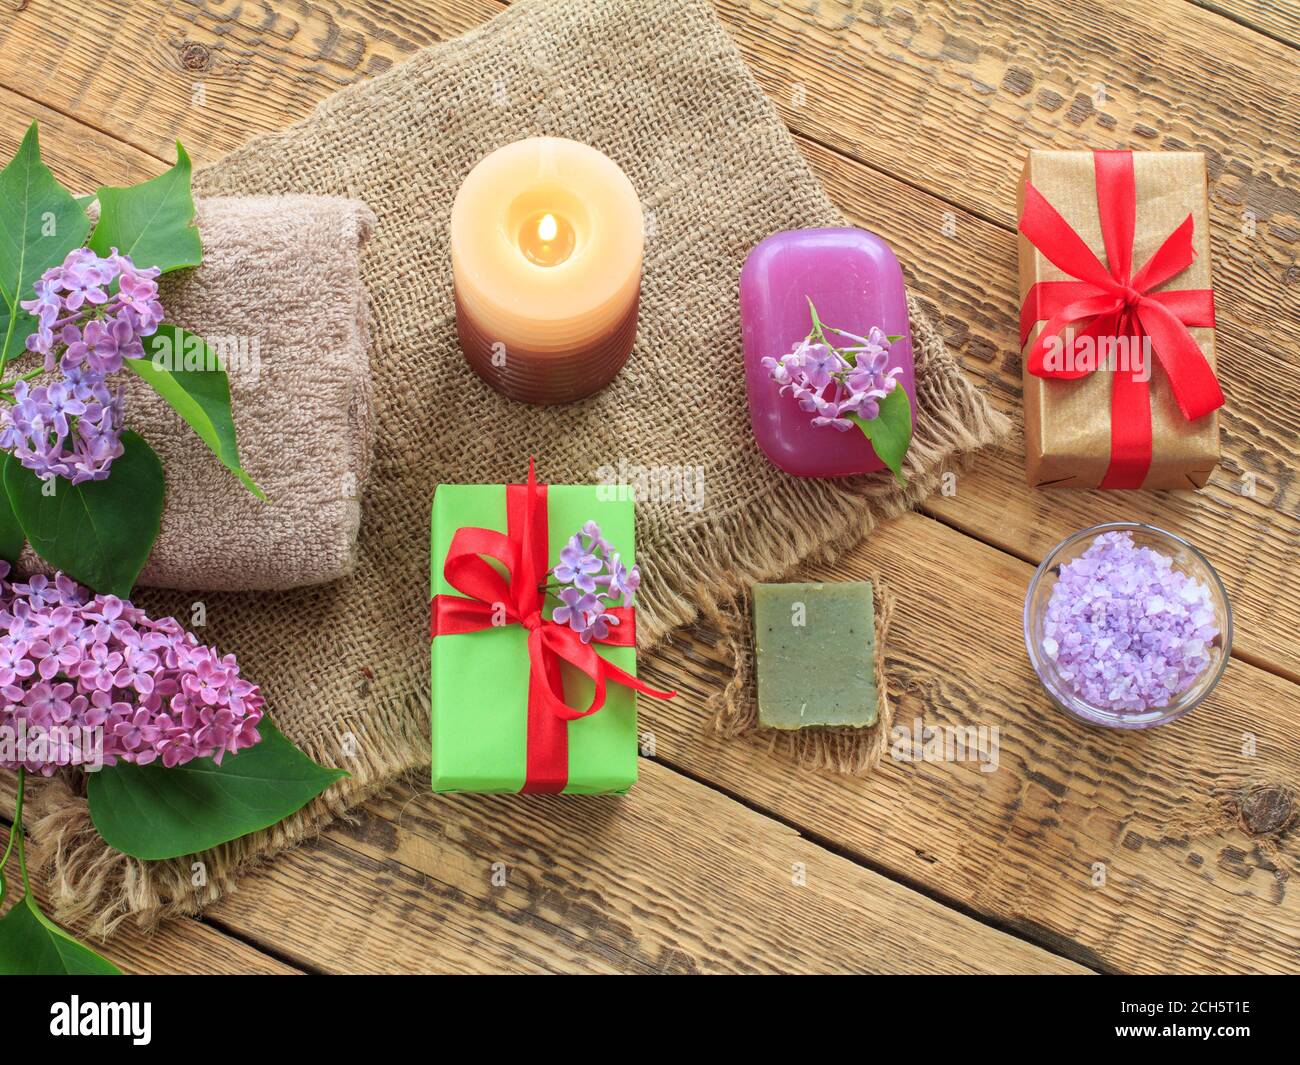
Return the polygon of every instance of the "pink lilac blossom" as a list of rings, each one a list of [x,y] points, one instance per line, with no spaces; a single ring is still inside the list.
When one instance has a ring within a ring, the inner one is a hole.
[[[169,768],[209,756],[219,765],[223,757],[258,743],[264,700],[257,686],[242,678],[235,658],[201,644],[173,618],[152,619],[128,601],[91,593],[63,575],[30,577],[25,583],[8,580],[9,564],[0,561],[0,727],[29,736],[72,729],[92,730],[102,737],[104,764],[160,762]],[[85,751],[71,743],[52,742],[42,746],[31,745],[21,762],[29,771],[49,776],[59,767],[80,763]],[[0,757],[0,768],[18,769],[19,759]]]
[[[889,359],[889,340],[878,327],[873,327],[866,338],[841,330],[831,330],[856,342],[852,347],[836,348],[810,335],[780,358],[766,357],[760,361],[783,392],[791,394],[802,410],[813,415],[811,423],[816,426],[830,426],[842,432],[855,427],[850,415],[870,420],[879,416],[879,404],[896,386],[901,367],[886,370]]]
[[[619,598],[624,606],[631,606],[640,580],[639,567],[623,565],[620,555],[602,536],[599,524],[590,520],[562,548],[559,562],[551,572],[560,587],[553,590],[560,602],[553,612],[552,620],[559,624],[568,624],[585,643],[608,638],[610,625],[619,625],[619,619],[607,610]]]
[[[107,478],[113,461],[122,454],[122,391],[109,389],[105,379],[122,368],[123,360],[144,358],[143,338],[154,335],[163,317],[154,268],[140,269],[115,249],[104,259],[86,247],[72,250],[61,265],[46,271],[34,285],[35,299],[20,301],[20,307],[37,319],[37,328],[26,340],[27,350],[45,356],[44,371],[62,375],[52,383],[31,387],[22,378],[12,384],[12,405],[0,408],[0,449],[12,452],[20,463],[44,479],[60,475],[75,484]]]
[[[1080,556],[1062,565],[1046,606],[1042,647],[1064,681],[1088,703],[1122,712],[1139,712],[1166,706],[1187,690],[1210,666],[1219,634],[1209,587],[1175,568],[1172,559],[1156,549],[1136,546],[1129,531],[1102,533]]]

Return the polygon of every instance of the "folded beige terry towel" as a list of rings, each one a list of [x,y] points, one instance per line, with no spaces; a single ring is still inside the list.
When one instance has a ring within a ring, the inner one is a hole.
[[[196,203],[204,250],[202,266],[163,278],[161,296],[168,320],[204,337],[227,368],[242,466],[267,494],[266,504],[251,495],[148,384],[124,372],[127,427],[141,434],[160,455],[166,478],[166,499],[160,535],[139,580],[140,585],[193,590],[284,589],[330,581],[350,573],[355,563],[361,492],[372,457],[373,439],[366,300],[359,261],[375,220],[369,208],[358,201],[332,196],[213,197]],[[23,562],[43,568],[28,548]]]

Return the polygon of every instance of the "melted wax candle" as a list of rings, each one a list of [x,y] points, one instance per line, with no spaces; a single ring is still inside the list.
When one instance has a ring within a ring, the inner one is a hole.
[[[511,398],[539,404],[565,403],[593,394],[611,381],[625,362],[635,341],[643,254],[643,217],[637,193],[622,170],[599,151],[571,140],[543,137],[516,142],[492,153],[475,166],[458,191],[451,216],[451,246],[459,339],[469,365],[488,383]]]

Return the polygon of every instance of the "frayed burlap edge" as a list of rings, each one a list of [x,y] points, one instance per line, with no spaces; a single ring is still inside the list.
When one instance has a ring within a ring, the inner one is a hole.
[[[710,704],[715,710],[713,729],[730,740],[758,733],[766,739],[769,750],[794,761],[799,768],[853,775],[866,775],[880,762],[892,726],[893,703],[884,666],[894,607],[893,596],[878,574],[871,574],[875,611],[875,652],[873,660],[877,697],[877,720],[870,727],[809,727],[793,731],[761,728],[758,722],[750,593],[738,595],[728,610],[711,619],[722,630],[726,654],[735,660],[732,680]]]
[[[909,311],[916,353],[918,424],[908,455],[908,484],[904,489],[885,473],[867,479],[862,487],[859,535],[865,535],[880,521],[901,513],[931,493],[943,474],[967,468],[976,450],[1003,441],[1009,432],[1009,421],[966,384],[924,311],[909,297]],[[732,679],[709,703],[715,731],[730,739],[759,733],[766,737],[771,750],[794,761],[799,768],[865,776],[879,763],[892,725],[892,704],[884,666],[894,605],[892,595],[877,574],[871,578],[876,597],[876,653],[874,662],[879,700],[877,723],[869,728],[807,728],[792,732],[758,727],[750,596],[747,588],[703,613],[722,636],[724,657],[733,663]],[[831,535],[820,549],[802,553],[799,561],[827,563],[859,540],[858,535]],[[793,565],[755,577],[755,582],[790,577]]]
[[[160,861],[142,861],[108,847],[94,826],[85,796],[85,774],[61,773],[48,780],[29,780],[31,818],[26,828],[33,842],[33,872],[44,879],[49,889],[49,906],[55,919],[89,936],[105,939],[130,917],[145,932],[169,918],[194,915],[236,887],[241,876],[281,853],[319,834],[335,821],[349,819],[352,810],[388,788],[416,765],[428,761],[427,737],[400,736],[396,743],[385,739],[385,730],[359,721],[340,721],[332,738],[333,750],[355,749],[354,761],[343,764],[351,776],[330,787],[318,798],[280,823],[198,854]],[[375,710],[378,720],[399,723],[405,715],[397,706]],[[320,752],[307,745],[307,753],[317,761],[328,762]],[[427,697],[421,694],[424,715],[428,714]]]
[[[779,517],[806,505],[810,479],[783,475],[776,479],[769,506],[748,509],[710,522],[713,539],[691,537],[673,556],[638,559],[646,586],[655,590],[653,607],[645,597],[638,603],[638,637],[640,651],[653,650],[671,631],[734,601],[737,588],[783,577],[802,562],[829,562],[871,532],[878,523],[914,508],[937,489],[945,473],[967,470],[976,452],[1006,442],[1012,423],[969,383],[919,302],[908,296],[916,378],[916,427],[904,467],[908,483],[901,487],[887,471],[863,477],[812,481],[820,497],[795,527]]]

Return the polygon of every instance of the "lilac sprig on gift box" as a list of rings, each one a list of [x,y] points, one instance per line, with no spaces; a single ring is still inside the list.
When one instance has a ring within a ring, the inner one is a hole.
[[[803,410],[812,415],[811,424],[847,431],[855,427],[854,417],[870,422],[880,416],[880,404],[897,386],[902,367],[888,368],[890,344],[900,338],[886,336],[880,328],[872,326],[866,337],[822,324],[810,299],[812,330],[790,352],[778,358],[765,356],[761,361],[783,393],[789,393]],[[855,343],[841,347],[833,346],[825,335],[830,331]]]
[[[0,561],[0,722],[10,735],[25,735],[24,758],[0,756],[0,767],[51,775],[58,767],[82,763],[88,753],[80,737],[102,735],[104,764],[123,762],[144,765],[157,760],[169,768],[209,756],[219,765],[223,756],[257,744],[264,700],[257,686],[242,678],[234,655],[219,656],[213,648],[201,644],[172,617],[152,621],[144,611],[115,596],[92,595],[64,575],[30,577],[25,583],[8,581],[9,565]]]
[[[547,588],[559,601],[552,614],[552,620],[559,624],[567,624],[586,643],[607,638],[610,625],[619,625],[619,619],[608,611],[611,606],[631,606],[640,580],[638,566],[627,567],[620,560],[620,554],[602,537],[599,524],[589,520],[561,549],[559,563],[550,571],[555,581]]]
[[[1172,558],[1155,549],[1135,545],[1130,532],[1104,532],[1078,557],[1062,565],[1047,605],[1041,647],[1064,681],[1082,698],[1096,706],[1136,713],[1168,705],[1189,688],[1210,667],[1219,635],[1210,588],[1174,567]]]
[[[36,317],[37,329],[26,338],[26,349],[44,356],[43,372],[60,374],[54,382],[32,387],[27,382],[43,371],[35,370],[11,384],[13,405],[0,407],[0,448],[11,451],[21,464],[41,477],[60,476],[76,484],[108,478],[113,461],[122,454],[123,402],[121,388],[111,392],[106,380],[122,368],[123,360],[144,358],[143,338],[155,334],[164,314],[158,295],[158,268],[140,269],[115,249],[105,259],[83,246],[70,251],[61,265],[47,270],[35,284],[35,299],[19,301],[21,308]]]

